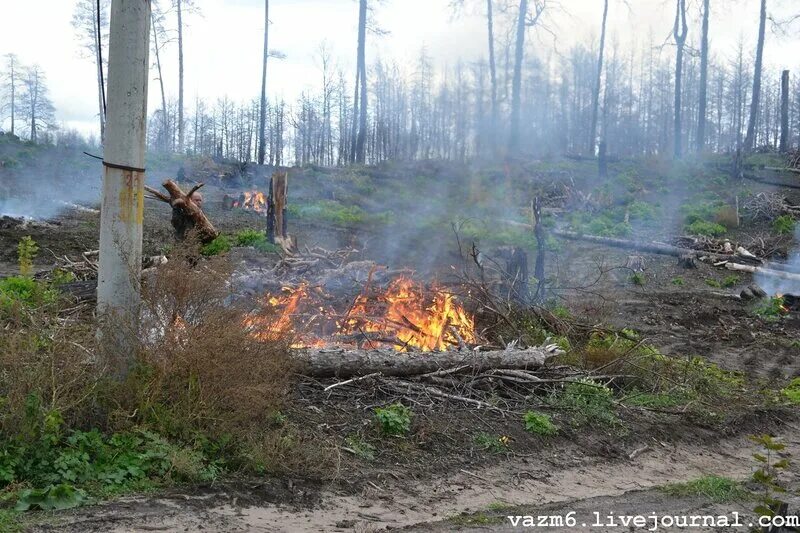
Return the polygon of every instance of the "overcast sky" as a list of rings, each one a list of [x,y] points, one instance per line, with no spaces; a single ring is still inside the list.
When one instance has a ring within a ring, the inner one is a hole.
[[[71,22],[76,0],[0,0],[0,56],[14,51],[25,64],[38,63],[46,72],[58,119],[64,125],[86,132],[96,131],[97,99],[93,62],[83,56]],[[226,94],[235,101],[250,100],[260,91],[260,67],[263,33],[263,0],[195,0],[201,12],[186,17],[185,51],[187,108],[189,113],[195,96],[212,100]],[[354,66],[358,9],[357,0],[271,0],[270,48],[284,52],[287,59],[270,61],[269,93],[292,101],[303,89],[315,90],[321,77],[318,58],[321,42],[326,41],[335,61],[350,73]],[[450,8],[451,0],[385,0],[375,9],[374,20],[388,34],[368,37],[368,63],[380,56],[411,70],[423,45],[438,66],[486,57],[485,21],[481,18],[484,0],[466,0],[468,8],[456,18]],[[651,39],[660,46],[669,36],[674,15],[674,0],[611,0],[609,19],[609,45],[615,41],[623,48],[634,44],[637,54]],[[733,57],[738,39],[743,39],[750,55],[755,46],[759,0],[712,0],[711,38],[713,55]],[[559,38],[554,53],[565,53],[575,41],[590,43],[597,39],[603,0],[560,0],[566,12],[550,19]],[[800,24],[782,37],[768,31],[765,54],[768,68],[800,70]],[[169,44],[164,53],[166,88],[170,98],[176,95],[177,49]],[[769,0],[769,10],[780,18],[800,9],[798,0]],[[699,35],[700,0],[689,0],[690,18],[689,40],[696,41]],[[531,42],[543,53],[554,49],[553,39],[540,30],[534,30]],[[150,84],[150,109],[158,105],[157,84]],[[673,54],[671,47],[662,53]]]

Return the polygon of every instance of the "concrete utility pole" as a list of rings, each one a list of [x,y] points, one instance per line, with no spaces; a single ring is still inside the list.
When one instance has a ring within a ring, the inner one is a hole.
[[[104,341],[110,342],[109,353],[116,359],[111,363],[121,376],[126,372],[132,355],[139,317],[144,198],[144,168],[145,158],[151,0],[113,0],[111,10],[106,134],[104,148],[103,195],[101,213],[98,291],[98,313],[102,320],[101,331]]]

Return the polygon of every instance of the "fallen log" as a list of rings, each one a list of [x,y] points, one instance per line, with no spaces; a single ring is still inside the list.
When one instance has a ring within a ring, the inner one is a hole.
[[[800,274],[793,273],[769,269],[770,268],[759,267],[734,263],[726,263],[726,268],[733,271],[746,272],[753,274],[757,274],[791,281],[800,282]]]
[[[455,351],[423,353],[413,353],[399,352],[389,349],[371,350],[321,349],[300,350],[296,354],[296,358],[301,365],[301,374],[318,379],[336,377],[345,379],[379,373],[384,376],[406,377],[427,374],[455,367],[461,367],[472,372],[478,372],[489,369],[508,369],[521,370],[541,368],[554,356],[560,352],[556,349],[539,347],[535,348],[480,352],[471,351],[465,352]]]
[[[203,198],[196,192],[205,185],[201,183],[195,186],[188,193],[184,193],[174,180],[167,180],[161,185],[168,191],[169,196],[149,187],[144,187],[154,198],[169,204],[173,211],[171,222],[177,237],[182,240],[186,238],[190,231],[194,231],[204,245],[219,237],[219,233],[206,216],[201,207]]]
[[[579,240],[623,249],[656,254],[673,256],[680,259],[689,255],[697,257],[708,257],[716,261],[738,261],[749,264],[760,264],[762,260],[754,256],[742,256],[731,254],[722,254],[679,247],[663,243],[634,241],[616,238],[597,236],[562,230],[553,230],[552,235],[573,240]],[[509,225],[533,229],[532,225],[516,221],[504,220]]]

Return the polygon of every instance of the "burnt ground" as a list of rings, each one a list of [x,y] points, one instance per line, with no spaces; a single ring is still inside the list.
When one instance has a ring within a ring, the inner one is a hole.
[[[752,414],[718,426],[657,413],[623,412],[624,429],[569,430],[546,442],[522,430],[519,422],[445,402],[417,405],[412,438],[379,443],[371,422],[372,408],[390,399],[380,391],[322,393],[322,383],[299,383],[289,420],[301,434],[325,435],[330,445],[309,448],[308,455],[278,478],[230,480],[207,487],[175,487],[155,496],[136,496],[56,516],[38,516],[33,531],[196,531],[372,531],[391,526],[416,531],[503,530],[507,506],[522,514],[608,509],[681,513],[700,510],[752,509],[752,503],[714,504],[699,497],[667,497],[656,487],[712,473],[744,480],[751,470],[749,433],[771,432],[783,437],[797,456],[800,437],[795,413]],[[515,175],[498,169],[479,170],[428,163],[409,167],[385,167],[363,171],[295,170],[291,175],[290,198],[302,207],[290,214],[291,230],[301,244],[358,248],[360,257],[396,267],[411,266],[426,276],[449,280],[462,263],[451,224],[454,220],[463,246],[474,241],[484,250],[507,244],[523,246],[535,254],[531,235],[508,232],[499,219],[525,220],[524,210],[538,182],[557,208],[562,189],[555,184],[587,185],[593,168],[583,164],[539,165]],[[624,267],[632,252],[575,241],[557,240],[548,247],[546,270],[554,301],[584,323],[633,329],[663,353],[681,357],[699,356],[766,382],[800,376],[800,312],[775,321],[757,315],[750,304],[734,297],[754,280],[743,272],[734,286],[712,288],[707,280],[721,281],[731,273],[700,261],[695,270],[681,268],[673,257],[644,254],[645,268],[641,285],[631,282],[631,271]],[[0,229],[0,274],[15,271],[15,243],[28,234],[40,245],[37,268],[50,268],[54,256],[78,257],[84,251],[97,249],[99,214],[72,210],[50,221]],[[210,181],[204,190],[206,211],[218,229],[228,234],[264,225],[259,214],[221,208],[221,197],[227,192],[266,188],[263,174],[245,181]],[[680,233],[678,203],[701,192],[685,190],[661,204],[659,219],[634,226],[632,238],[666,241]],[[153,255],[166,252],[173,241],[167,206],[156,202],[146,203],[144,254]],[[353,456],[341,441],[352,434],[378,445],[374,461]],[[638,169],[638,197],[649,200],[664,194],[655,183],[664,176]],[[475,435],[482,433],[509,436],[510,448],[496,455],[475,446]],[[748,245],[754,238],[770,236],[769,225],[751,224],[729,233],[729,239]],[[325,212],[328,208],[352,201],[362,209],[360,213]],[[440,179],[434,190],[422,190],[422,177],[434,174]],[[785,256],[793,242],[788,238],[774,253]],[[780,189],[794,204],[800,203],[796,190]],[[740,189],[759,191],[762,185],[747,181]],[[554,225],[566,225],[569,215],[557,214]],[[797,487],[798,473],[793,469],[789,479]],[[507,208],[496,208],[498,198],[508,202]],[[458,181],[471,176],[469,188]],[[646,450],[631,460],[633,450]],[[620,164],[619,175],[630,173]]]

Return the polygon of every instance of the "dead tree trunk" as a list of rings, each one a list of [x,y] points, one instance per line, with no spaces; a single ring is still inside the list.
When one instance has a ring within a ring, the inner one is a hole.
[[[779,148],[780,153],[787,153],[789,146],[789,70],[783,70],[781,78],[781,106],[780,110],[781,116],[781,128]]]
[[[284,249],[288,251],[293,247],[288,235],[287,221],[288,189],[288,172],[275,172],[270,181],[270,188],[267,211],[267,235],[269,242],[281,245]]]
[[[766,19],[766,0],[761,0],[758,38],[754,70],[753,85],[749,117],[747,131],[744,143],[744,153],[750,153],[753,149],[755,144],[756,126],[760,102],[761,82]]]
[[[537,196],[534,201],[533,208],[533,212],[535,220],[534,234],[537,241],[537,254],[534,271],[534,276],[537,280],[537,289],[534,297],[536,301],[542,301],[546,298],[545,281],[545,268],[544,270],[545,259],[546,241],[543,224],[541,220],[541,199]]]
[[[598,174],[600,179],[604,179],[607,178],[607,146],[605,141],[601,141],[599,145],[598,158]]]

